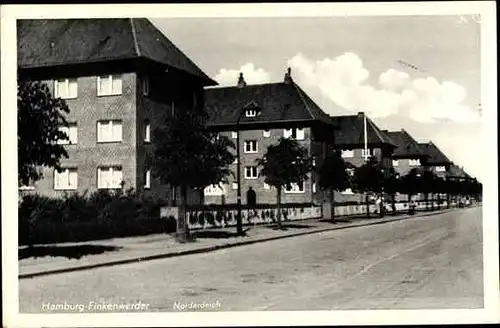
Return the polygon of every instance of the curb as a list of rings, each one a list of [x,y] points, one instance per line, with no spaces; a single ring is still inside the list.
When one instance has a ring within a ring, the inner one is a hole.
[[[412,215],[413,216],[406,215],[402,217],[390,219],[386,219],[374,222],[367,222],[337,227],[331,227],[303,232],[299,232],[291,234],[251,240],[236,241],[236,242],[218,245],[202,247],[195,249],[153,255],[112,261],[108,261],[103,263],[90,264],[73,267],[31,273],[19,274],[17,279],[23,279],[56,274],[87,270],[104,267],[135,263],[144,261],[148,261],[195,254],[212,252],[218,250],[234,247],[282,239],[336,230],[341,230],[351,228],[375,225],[391,222],[395,222],[413,218],[430,216],[449,212],[455,209],[446,209],[438,212],[431,212]]]

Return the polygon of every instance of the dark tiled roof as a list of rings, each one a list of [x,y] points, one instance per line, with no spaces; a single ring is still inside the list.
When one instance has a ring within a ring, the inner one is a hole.
[[[364,145],[364,121],[363,114],[357,114],[359,115],[339,116],[332,116],[331,118],[335,127],[335,144],[341,146],[351,146],[358,147]],[[395,146],[391,139],[383,132],[376,125],[371,119],[367,117],[367,143],[370,145],[389,145],[395,147]]]
[[[385,132],[390,139],[397,147],[394,151],[392,155],[394,158],[417,157],[427,156],[420,148],[418,142],[412,138],[410,134],[403,129],[400,131],[393,131]]]
[[[419,143],[419,147],[428,157],[427,163],[430,165],[439,165],[452,164],[452,163],[444,154],[434,143],[430,142],[428,143]]]
[[[471,176],[464,171],[463,168],[453,164],[452,166],[451,164],[449,171],[448,176],[452,177],[463,178],[471,178]]]
[[[254,85],[247,85],[241,88],[235,87],[210,88],[205,90],[205,105],[210,117],[209,122],[210,125],[228,125],[236,123],[241,109],[251,103],[255,103],[260,110],[260,114],[257,117],[247,118],[242,114],[240,124],[272,122],[313,121],[320,121],[331,125],[330,117],[321,110],[317,104],[295,83],[283,83],[274,83]]]
[[[216,82],[211,79],[148,20],[143,18],[118,18],[116,19],[54,19],[18,20],[17,24],[18,42],[18,67],[23,68],[48,67],[54,66],[136,58],[145,58],[185,72],[203,79],[206,85],[216,85]]]

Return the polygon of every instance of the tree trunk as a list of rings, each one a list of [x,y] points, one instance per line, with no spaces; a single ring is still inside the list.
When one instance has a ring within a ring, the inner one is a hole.
[[[392,211],[393,215],[396,215],[396,198],[395,200],[396,194],[394,193],[390,196],[392,197],[391,201],[392,199],[392,205],[391,203]]]
[[[278,186],[277,189],[277,225],[278,229],[282,229],[281,218],[281,186]]]
[[[365,195],[366,208],[367,212],[367,217],[370,217],[369,204],[369,195],[368,191]]]
[[[180,195],[180,201],[178,214],[177,227],[177,231],[176,235],[178,242],[182,243],[186,243],[188,239],[188,235],[187,214],[187,186],[181,186]]]
[[[410,214],[412,213],[411,206],[411,200],[412,194],[410,193],[408,193],[408,205],[407,203],[408,209],[408,214],[412,215]]]
[[[451,196],[448,192],[446,195],[447,201],[447,209],[450,209],[451,207]]]
[[[428,197],[429,199],[429,195],[428,193],[424,193],[424,194],[425,210],[428,211],[429,209],[429,202]]]
[[[439,192],[437,195],[437,210],[440,210],[441,195]]]
[[[431,211],[434,211],[435,207],[434,209],[434,193],[430,193],[430,197],[429,197],[431,201]]]
[[[331,205],[330,210],[330,217],[332,222],[335,222],[335,213],[334,196],[334,190],[332,189],[330,189],[330,201]]]

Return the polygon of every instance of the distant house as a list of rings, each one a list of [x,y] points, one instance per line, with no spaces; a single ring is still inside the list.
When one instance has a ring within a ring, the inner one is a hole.
[[[63,128],[69,136],[69,141],[65,146],[70,158],[62,161],[63,171],[59,172],[44,168],[44,179],[24,188],[41,194],[58,197],[67,192],[111,190],[131,187],[141,192],[160,194],[164,199],[173,199],[175,192],[170,188],[151,177],[151,169],[146,162],[146,155],[152,150],[151,145],[162,140],[154,140],[153,133],[157,116],[161,114],[175,115],[176,111],[190,110],[203,105],[203,87],[217,85],[147,19],[131,18],[114,19],[80,19],[18,20],[17,26],[18,48],[18,71],[20,80],[45,82],[56,97],[64,98],[71,111],[67,116],[69,127]]]
[[[405,130],[401,129],[400,131],[383,131],[397,147],[392,154],[392,165],[397,173],[401,176],[406,175],[410,170],[415,168],[419,169],[425,165],[429,156],[423,151],[416,140]]]
[[[341,150],[342,157],[350,166],[359,167],[365,163],[369,157],[374,156],[383,167],[388,168],[392,166],[392,154],[396,146],[385,133],[383,133],[377,125],[361,111],[357,115],[339,116],[332,116],[331,119],[335,128],[334,132],[335,140],[335,148]],[[349,189],[335,196],[340,201],[361,201],[361,195],[354,193]],[[365,154],[365,117],[366,117],[366,139],[367,151]]]
[[[257,203],[276,203],[276,190],[263,182],[265,177],[260,176],[256,161],[264,155],[269,145],[277,143],[280,138],[294,138],[303,146],[307,148],[314,159],[316,165],[320,166],[328,151],[333,151],[334,139],[333,130],[330,117],[293,81],[289,68],[283,82],[252,85],[247,85],[241,73],[235,86],[227,87],[207,88],[205,92],[205,105],[209,115],[208,125],[212,130],[228,137],[236,144],[239,130],[241,162],[241,181],[242,203],[246,204],[245,194],[250,186],[257,194]],[[310,178],[302,184],[293,186],[293,188],[284,190],[282,197],[283,203],[309,203],[321,199],[317,183],[317,176],[311,172]],[[218,186],[211,186],[205,189],[205,203],[237,203],[237,195],[236,160],[233,166],[234,176],[229,183]]]
[[[428,143],[419,143],[419,146],[422,152],[428,156],[428,158],[425,164],[426,169],[428,169],[435,173],[437,176],[442,178],[446,177],[448,173],[453,162],[449,160],[443,152],[431,141]]]

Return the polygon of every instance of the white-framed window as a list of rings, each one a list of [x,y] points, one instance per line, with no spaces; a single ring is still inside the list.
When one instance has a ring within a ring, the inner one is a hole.
[[[286,186],[284,192],[285,190],[285,193],[305,193],[304,184],[303,182],[301,183],[292,183],[290,187]]]
[[[121,166],[101,166],[103,167],[98,167],[97,182],[99,189],[115,189],[122,188],[123,174]]]
[[[237,132],[233,131],[231,133],[231,138],[233,139],[237,139],[238,135]]]
[[[420,166],[421,164],[419,159],[409,159],[409,165],[412,166]]]
[[[249,109],[245,110],[245,116],[248,117],[256,117],[257,115],[257,110],[253,109]]]
[[[151,170],[149,169],[148,168],[145,172],[145,179],[144,188],[146,189],[150,189],[151,187]]]
[[[55,98],[70,99],[72,99],[77,98],[78,94],[78,83],[76,78],[73,78],[69,79],[61,79],[55,80],[54,87],[54,94]]]
[[[269,129],[265,129],[264,131],[263,129],[263,137],[267,138],[270,137],[271,134]]]
[[[258,151],[258,145],[257,140],[248,140],[244,141],[244,152],[247,153],[257,153]]]
[[[145,77],[142,81],[142,91],[144,96],[148,96],[150,91],[150,82],[149,78]]]
[[[238,188],[238,183],[237,182],[233,182],[232,184],[232,188],[233,190],[237,190]]]
[[[148,144],[151,140],[151,127],[150,122],[149,120],[145,120],[144,131],[144,142],[148,142]]]
[[[344,158],[350,158],[354,157],[354,151],[352,150],[342,150],[341,153],[341,157]]]
[[[445,166],[437,166],[435,169],[436,172],[445,172],[446,170]]]
[[[270,190],[270,185],[264,182],[263,185],[264,189],[266,190]]]
[[[207,196],[220,196],[225,194],[225,189],[223,185],[221,184],[213,184],[215,185],[210,185],[204,188],[204,195]]]
[[[312,158],[312,166],[315,167],[316,165],[316,158],[314,155]]]
[[[312,185],[312,192],[315,193],[317,192],[316,189],[317,191],[316,187],[316,183],[314,182]]]
[[[59,173],[55,168],[54,173],[54,190],[76,190],[78,183],[78,176],[76,168],[63,168]]]
[[[97,76],[97,96],[122,95],[122,75],[105,75],[103,76]]]
[[[57,144],[63,145],[72,144],[77,144],[78,140],[77,125],[76,123],[68,123],[68,125],[59,127],[58,128],[59,131],[65,133],[68,138],[69,139],[61,139],[57,141]]]
[[[367,148],[366,151],[366,157],[370,157],[372,154],[372,150],[369,148]],[[365,157],[365,150],[363,147],[362,152],[362,157]]]
[[[244,172],[245,179],[257,179],[258,177],[258,171],[257,166],[246,166]]]
[[[284,129],[283,133],[283,137],[286,138],[291,138],[297,140],[304,140],[305,138],[305,132],[303,128],[292,128],[290,129]]]
[[[348,195],[352,195],[353,193],[352,189],[350,188],[349,188],[345,189],[345,190],[341,192],[341,194]]]
[[[392,160],[392,166],[394,167],[399,166],[399,160]]]
[[[122,120],[101,120],[97,122],[97,142],[122,142]]]

